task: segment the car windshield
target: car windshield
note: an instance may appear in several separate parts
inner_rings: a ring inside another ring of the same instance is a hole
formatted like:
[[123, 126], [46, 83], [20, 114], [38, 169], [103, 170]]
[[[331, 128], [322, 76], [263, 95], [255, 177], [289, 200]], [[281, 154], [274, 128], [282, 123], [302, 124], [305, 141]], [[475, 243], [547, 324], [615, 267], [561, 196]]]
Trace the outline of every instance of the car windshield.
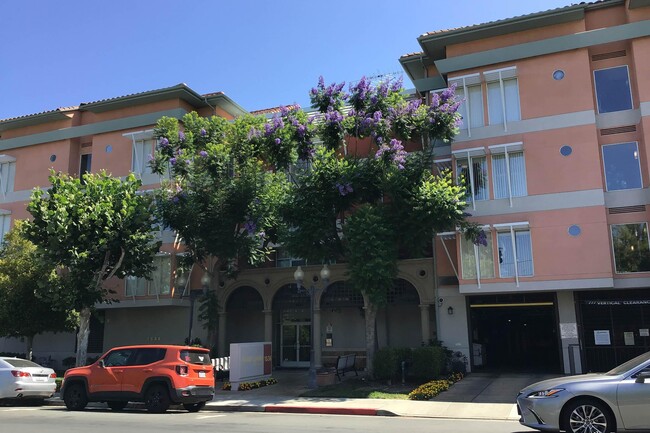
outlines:
[[11, 366], [20, 368], [21, 367], [41, 367], [41, 366], [33, 362], [23, 359], [9, 359], [5, 358], [4, 361], [10, 364]]
[[650, 352], [647, 352], [634, 358], [624, 363], [605, 373], [607, 375], [613, 376], [622, 374], [630, 370], [646, 361], [650, 360]]
[[203, 351], [185, 350], [180, 351], [180, 359], [187, 362], [194, 364], [211, 365], [211, 360], [208, 352]]

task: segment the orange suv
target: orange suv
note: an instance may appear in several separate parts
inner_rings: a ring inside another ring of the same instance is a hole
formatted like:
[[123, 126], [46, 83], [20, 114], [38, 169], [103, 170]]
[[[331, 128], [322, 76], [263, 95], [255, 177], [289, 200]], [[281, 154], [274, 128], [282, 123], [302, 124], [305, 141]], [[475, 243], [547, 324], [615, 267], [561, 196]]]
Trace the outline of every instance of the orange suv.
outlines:
[[149, 412], [164, 413], [172, 403], [181, 404], [190, 412], [198, 412], [214, 395], [214, 375], [208, 349], [184, 346], [160, 345], [114, 347], [91, 365], [69, 369], [65, 373], [61, 393], [66, 406], [70, 410], [83, 410], [89, 402], [106, 402], [112, 410], [123, 410], [130, 401], [142, 401]]

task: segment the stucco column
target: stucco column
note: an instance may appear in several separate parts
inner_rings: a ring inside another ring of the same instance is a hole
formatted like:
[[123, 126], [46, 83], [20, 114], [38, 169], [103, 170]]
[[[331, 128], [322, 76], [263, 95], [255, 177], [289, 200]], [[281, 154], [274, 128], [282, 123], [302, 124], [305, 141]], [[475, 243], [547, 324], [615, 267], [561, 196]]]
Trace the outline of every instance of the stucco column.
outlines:
[[425, 345], [429, 345], [430, 335], [431, 337], [430, 330], [430, 305], [426, 304], [420, 304], [421, 322], [422, 341]]
[[264, 337], [266, 342], [272, 342], [272, 335], [273, 331], [272, 326], [273, 311], [271, 310], [263, 310], [264, 316]]
[[314, 322], [311, 324], [314, 328], [314, 335], [317, 341], [313, 342], [314, 346], [314, 364], [317, 369], [322, 366], [321, 361], [322, 346], [321, 329], [321, 323], [320, 308], [314, 307], [313, 318]]
[[223, 312], [218, 312], [218, 319], [219, 322], [218, 327], [218, 352], [219, 356], [225, 356], [226, 350], [226, 321], [227, 313]]

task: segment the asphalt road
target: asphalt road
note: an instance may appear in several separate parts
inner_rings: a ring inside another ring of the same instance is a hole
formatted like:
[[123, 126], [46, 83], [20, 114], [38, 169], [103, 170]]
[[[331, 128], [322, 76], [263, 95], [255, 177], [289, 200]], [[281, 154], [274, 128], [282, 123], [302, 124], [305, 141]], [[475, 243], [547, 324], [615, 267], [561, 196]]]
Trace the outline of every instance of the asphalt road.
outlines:
[[0, 408], [0, 433], [86, 433], [90, 431], [94, 433], [162, 433], [171, 432], [176, 433], [214, 431], [229, 433], [301, 433], [309, 432], [320, 433], [368, 432], [389, 433], [404, 431], [411, 433], [529, 433], [533, 431], [513, 421], [460, 420], [398, 417], [265, 413], [249, 413], [205, 411], [197, 413], [171, 410], [165, 414], [150, 414], [143, 410], [126, 410], [122, 412], [113, 412], [107, 409], [89, 409], [79, 412], [71, 412], [62, 407], [46, 406], [41, 407], [8, 406]]

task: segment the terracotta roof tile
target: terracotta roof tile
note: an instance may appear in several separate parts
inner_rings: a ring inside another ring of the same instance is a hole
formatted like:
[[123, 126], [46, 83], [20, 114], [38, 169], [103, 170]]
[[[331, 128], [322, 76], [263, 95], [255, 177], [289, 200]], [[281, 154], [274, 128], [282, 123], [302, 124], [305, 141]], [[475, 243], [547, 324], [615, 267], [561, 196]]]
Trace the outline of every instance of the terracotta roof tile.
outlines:
[[61, 107], [51, 110], [50, 110], [18, 116], [2, 119], [0, 119], [0, 122], [11, 121], [29, 117], [34, 116], [48, 114], [58, 112], [67, 112], [77, 110], [80, 106], [71, 106], [67, 107]]
[[280, 106], [263, 109], [251, 111], [250, 114], [255, 115], [262, 115], [279, 113], [283, 107], [284, 107], [291, 110], [292, 109], [301, 109], [300, 105], [296, 104], [292, 104], [290, 105]]

